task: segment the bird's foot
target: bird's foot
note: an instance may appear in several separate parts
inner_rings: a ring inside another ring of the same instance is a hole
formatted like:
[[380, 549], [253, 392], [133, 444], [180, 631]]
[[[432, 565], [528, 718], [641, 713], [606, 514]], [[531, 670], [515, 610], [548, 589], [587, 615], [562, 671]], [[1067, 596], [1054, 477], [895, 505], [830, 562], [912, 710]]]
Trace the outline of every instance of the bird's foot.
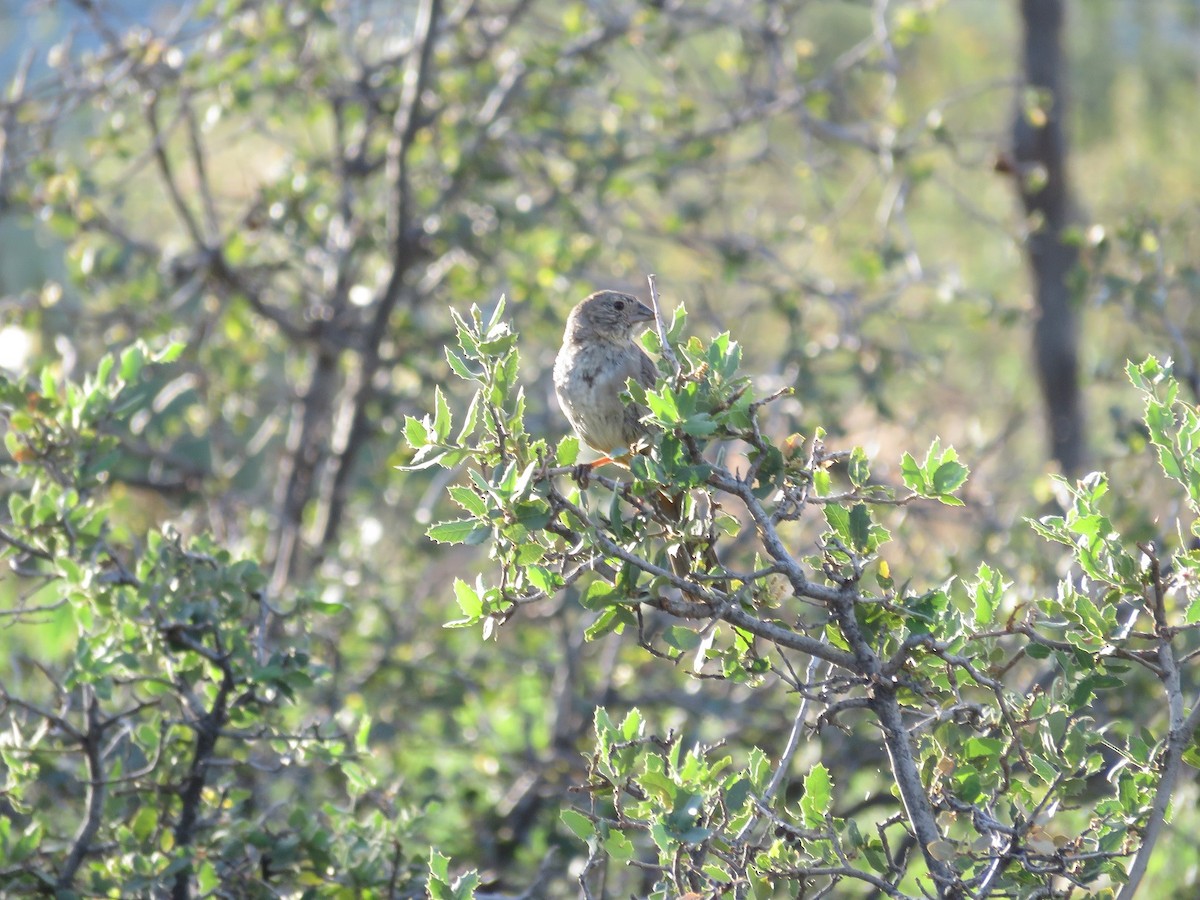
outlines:
[[573, 475], [574, 479], [582, 489], [586, 489], [588, 485], [595, 463], [579, 463], [574, 468]]

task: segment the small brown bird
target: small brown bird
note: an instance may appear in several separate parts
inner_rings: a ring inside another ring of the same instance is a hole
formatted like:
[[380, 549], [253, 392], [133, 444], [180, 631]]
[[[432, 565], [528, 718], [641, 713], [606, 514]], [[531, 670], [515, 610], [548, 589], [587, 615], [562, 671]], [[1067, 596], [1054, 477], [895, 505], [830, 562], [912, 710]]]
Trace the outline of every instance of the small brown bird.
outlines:
[[[647, 433], [647, 426], [641, 420], [647, 410], [638, 404], [623, 402], [621, 396], [630, 377], [647, 388], [654, 386], [658, 373], [655, 364], [632, 338], [639, 326], [655, 320], [654, 311], [631, 295], [612, 291], [599, 291], [585, 298], [568, 315], [563, 344], [555, 361], [553, 380], [559, 404], [579, 439], [605, 456], [593, 465], [611, 461], [621, 463]], [[682, 492], [661, 489], [650, 498], [659, 515], [678, 526], [686, 497]], [[691, 549], [680, 542], [667, 549], [673, 572], [683, 578], [691, 577], [695, 563]], [[715, 568], [718, 564], [710, 544], [701, 552], [706, 568]]]
[[625, 455], [647, 430], [640, 420], [647, 410], [637, 405], [623, 403], [621, 397], [629, 377], [650, 388], [656, 382], [657, 370], [653, 362], [632, 339], [638, 326], [655, 320], [653, 311], [631, 295], [612, 291], [598, 291], [576, 305], [568, 317], [563, 343], [555, 362], [553, 380], [559, 404], [575, 432], [584, 443], [611, 459]]

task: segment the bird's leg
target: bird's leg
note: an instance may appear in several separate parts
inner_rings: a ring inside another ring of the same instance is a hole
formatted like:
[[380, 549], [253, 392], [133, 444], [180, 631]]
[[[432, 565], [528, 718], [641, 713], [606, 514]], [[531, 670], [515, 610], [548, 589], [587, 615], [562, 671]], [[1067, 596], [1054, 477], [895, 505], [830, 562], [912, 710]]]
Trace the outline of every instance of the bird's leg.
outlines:
[[612, 464], [619, 466], [626, 469], [630, 468], [629, 462], [631, 453], [627, 450], [615, 456], [606, 454], [600, 458], [589, 462], [580, 464], [579, 468], [586, 468], [593, 471], [605, 465]]

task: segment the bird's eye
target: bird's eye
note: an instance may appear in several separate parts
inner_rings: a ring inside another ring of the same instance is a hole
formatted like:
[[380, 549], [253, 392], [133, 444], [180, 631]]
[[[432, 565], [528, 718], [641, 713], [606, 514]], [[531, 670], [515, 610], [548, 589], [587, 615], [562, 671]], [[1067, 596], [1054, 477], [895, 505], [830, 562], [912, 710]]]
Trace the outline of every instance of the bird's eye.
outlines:
[[615, 309], [619, 311], [623, 310], [625, 305], [624, 301], [618, 300], [614, 302]]

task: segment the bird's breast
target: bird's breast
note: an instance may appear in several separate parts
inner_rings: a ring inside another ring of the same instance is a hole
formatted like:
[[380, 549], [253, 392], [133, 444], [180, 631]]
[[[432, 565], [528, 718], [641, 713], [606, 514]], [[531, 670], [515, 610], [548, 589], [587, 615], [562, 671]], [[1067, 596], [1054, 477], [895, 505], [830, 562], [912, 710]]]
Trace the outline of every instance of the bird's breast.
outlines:
[[627, 380], [637, 376], [629, 361], [630, 355], [615, 346], [599, 345], [576, 345], [564, 347], [555, 363], [554, 382], [559, 403], [573, 428], [583, 441], [602, 452], [629, 445], [626, 409], [621, 399]]

